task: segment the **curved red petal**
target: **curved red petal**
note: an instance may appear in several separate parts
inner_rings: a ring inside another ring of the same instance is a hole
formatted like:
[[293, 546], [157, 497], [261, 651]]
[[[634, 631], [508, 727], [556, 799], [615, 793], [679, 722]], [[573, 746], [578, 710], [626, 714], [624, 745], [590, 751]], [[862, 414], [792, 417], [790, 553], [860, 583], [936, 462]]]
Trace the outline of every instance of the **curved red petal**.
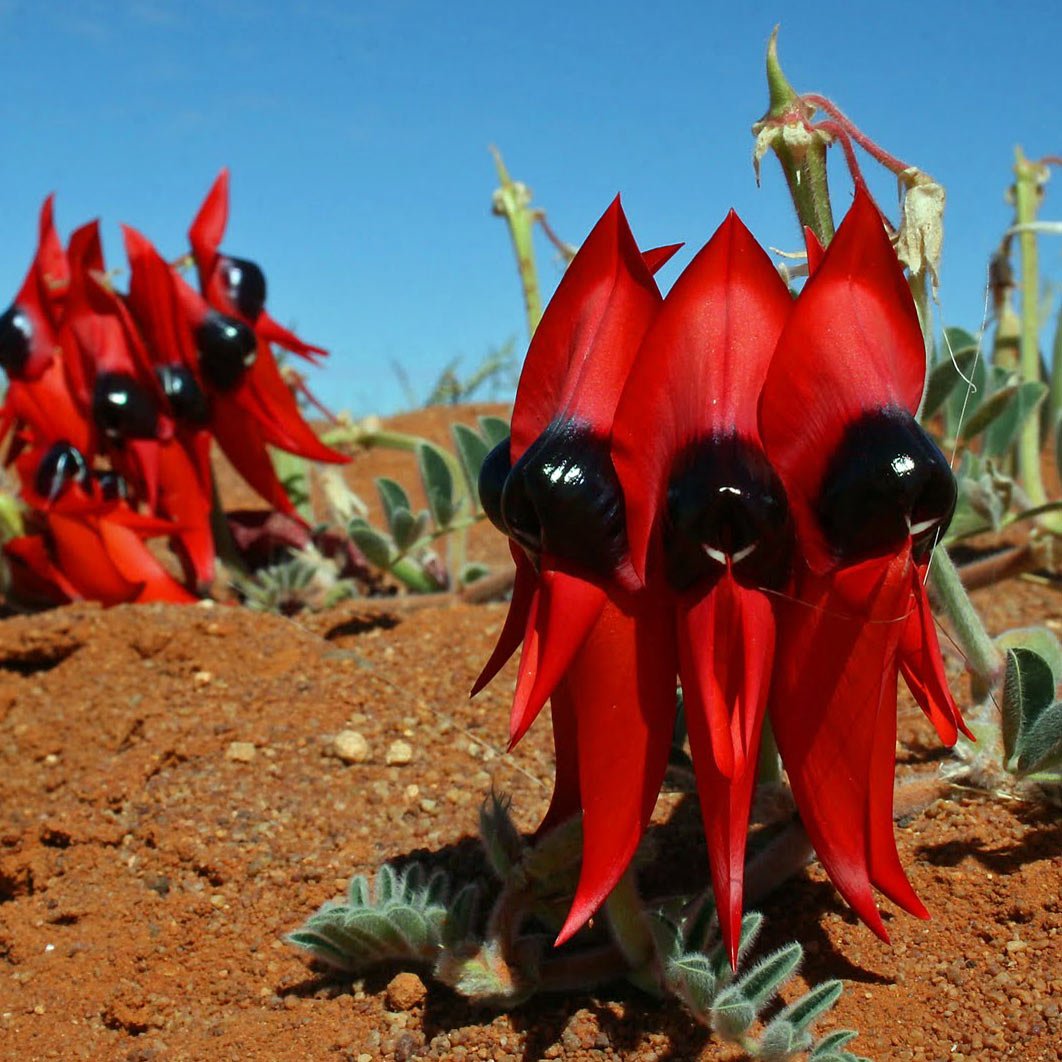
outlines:
[[652, 814], [666, 769], [676, 713], [674, 636], [671, 604], [664, 596], [642, 593], [630, 596], [622, 607], [610, 599], [565, 677], [566, 692], [574, 704], [581, 798], [583, 809], [583, 856], [579, 882], [569, 913], [555, 943], [560, 944], [572, 936], [600, 906], [628, 866]]
[[686, 445], [717, 433], [734, 433], [758, 443], [756, 405], [774, 348], [793, 304], [788, 291], [770, 259], [733, 211], [675, 282], [645, 337], [626, 382], [613, 425], [613, 460], [625, 492], [631, 563], [637, 576], [644, 581], [648, 548], [654, 522], [662, 519], [668, 481], [675, 458]]
[[254, 330], [259, 340], [277, 345], [314, 363], [320, 358], [328, 356], [328, 351], [323, 348], [308, 344], [277, 322], [263, 310], [254, 323]]
[[160, 564], [135, 531], [106, 517], [99, 520], [99, 534], [108, 557], [121, 574], [132, 583], [141, 583], [141, 588], [135, 599], [141, 602], [161, 601], [175, 603], [192, 603], [199, 600], [177, 582]]
[[560, 416], [578, 418], [607, 435], [622, 386], [642, 337], [661, 301], [660, 294], [635, 242], [617, 197], [595, 226], [568, 267], [535, 332], [522, 370], [512, 416], [511, 454], [514, 464], [551, 421]]
[[302, 417], [295, 396], [284, 381], [268, 346], [259, 343], [255, 361], [238, 392], [239, 398], [246, 409], [254, 414], [259, 424], [259, 431], [263, 439], [270, 444], [313, 461], [341, 464], [350, 462], [349, 456], [326, 446]]
[[537, 582], [537, 573], [524, 551], [510, 542], [510, 548], [516, 567], [516, 572], [510, 604], [502, 630], [490, 657], [470, 691], [470, 697], [474, 697], [490, 683], [520, 645], [527, 629]]
[[232, 394], [218, 392], [212, 396], [213, 410], [211, 426], [219, 446], [238, 473], [271, 507], [297, 520], [302, 521], [277, 476], [264, 442], [261, 437], [258, 423], [254, 417], [246, 411]]
[[550, 804], [534, 835], [537, 840], [581, 810], [581, 798], [577, 736], [577, 703], [572, 694], [566, 679], [562, 679], [553, 692], [550, 699], [556, 767], [554, 786]]
[[103, 542], [93, 520], [67, 516], [52, 512], [47, 520], [54, 545], [58, 566], [77, 590], [78, 596], [91, 600], [98, 600], [106, 606], [134, 601], [143, 588], [142, 582], [129, 580], [118, 567]]
[[883, 853], [886, 805], [890, 811], [893, 780], [882, 768], [885, 754], [894, 755], [896, 656], [910, 601], [910, 557], [907, 551], [894, 558], [874, 559], [825, 577], [806, 572], [798, 588], [799, 598], [781, 603], [775, 670], [769, 700], [770, 718], [801, 817], [821, 862], [841, 894], [875, 933], [888, 939], [871, 891], [873, 873], [884, 887], [899, 894]]
[[41, 598], [53, 602], [82, 600], [82, 595], [53, 562], [43, 538], [39, 535], [25, 535], [8, 540], [2, 547], [4, 556], [17, 563], [11, 565], [12, 595], [22, 600]]
[[758, 755], [775, 647], [775, 618], [770, 600], [762, 592], [739, 585], [728, 572], [711, 592], [678, 618], [679, 666], [684, 696], [684, 706], [708, 849], [713, 887], [724, 943], [733, 966], [736, 962], [742, 916], [745, 852], [750, 808], [758, 771]]
[[159, 486], [158, 509], [178, 526], [173, 533], [197, 586], [208, 587], [213, 580], [215, 569], [215, 547], [210, 524], [212, 505], [211, 485], [202, 481], [196, 455], [188, 452], [180, 439], [176, 438], [159, 447]]
[[796, 520], [809, 552], [816, 535], [808, 509], [820, 486], [829, 460], [847, 428], [864, 412], [892, 405], [914, 413], [920, 403], [925, 375], [925, 347], [913, 299], [876, 207], [864, 190], [858, 188], [852, 207], [794, 305], [771, 362], [760, 402], [760, 430], [769, 458], [785, 483]]
[[934, 621], [920, 573], [916, 572], [913, 582], [912, 611], [905, 624], [899, 652], [900, 670], [910, 691], [946, 746], [954, 746], [959, 731], [972, 740], [974, 736], [965, 723], [960, 710], [949, 689]]
[[543, 570], [529, 612], [510, 720], [510, 748], [514, 747], [526, 732], [569, 667], [603, 610], [608, 595], [601, 588], [578, 577], [554, 570]]

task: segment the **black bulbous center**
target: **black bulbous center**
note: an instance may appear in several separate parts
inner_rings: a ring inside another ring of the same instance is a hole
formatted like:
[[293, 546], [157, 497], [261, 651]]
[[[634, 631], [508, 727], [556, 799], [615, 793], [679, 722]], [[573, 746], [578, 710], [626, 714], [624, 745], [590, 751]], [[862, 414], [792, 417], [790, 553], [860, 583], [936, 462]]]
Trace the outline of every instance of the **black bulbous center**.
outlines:
[[92, 411], [95, 423], [103, 433], [113, 440], [128, 438], [146, 439], [155, 437], [157, 426], [157, 410], [152, 396], [132, 375], [121, 372], [102, 373], [97, 377], [94, 389]]
[[156, 367], [156, 374], [171, 409], [176, 419], [195, 424], [206, 424], [209, 419], [209, 404], [192, 371], [183, 364], [167, 364]]
[[482, 506], [492, 522], [536, 557], [546, 552], [557, 563], [605, 579], [614, 573], [627, 553], [623, 493], [610, 456], [608, 440], [595, 433], [589, 425], [576, 421], [552, 422], [510, 469], [508, 439], [486, 457], [479, 479]]
[[70, 482], [88, 483], [89, 471], [85, 457], [76, 447], [65, 441], [59, 441], [49, 448], [40, 461], [35, 472], [34, 485], [37, 493], [54, 502]]
[[219, 267], [221, 278], [228, 297], [237, 308], [240, 314], [252, 322], [256, 320], [264, 308], [266, 300], [266, 282], [263, 271], [256, 263], [236, 257], [222, 256]]
[[118, 473], [111, 470], [102, 470], [92, 473], [101, 497], [107, 501], [115, 501], [128, 500], [130, 496], [129, 483]]
[[227, 316], [213, 312], [208, 314], [196, 329], [195, 336], [201, 370], [205, 379], [220, 391], [231, 390], [239, 384], [247, 370], [253, 365], [256, 357], [257, 341], [253, 331], [242, 322]]
[[911, 537], [916, 556], [923, 557], [949, 524], [956, 503], [957, 487], [948, 463], [935, 443], [905, 409], [890, 407], [868, 413], [850, 425], [828, 465], [815, 509], [828, 543], [840, 560], [852, 562], [897, 551]]
[[685, 590], [707, 582], [709, 588], [729, 567], [743, 584], [773, 587], [780, 585], [787, 574], [792, 538], [788, 504], [783, 485], [759, 446], [735, 434], [718, 434], [695, 441], [676, 457], [668, 487], [664, 540], [667, 577], [674, 589]]
[[31, 353], [33, 337], [33, 328], [30, 316], [15, 302], [0, 317], [0, 365], [10, 377], [18, 377], [23, 371]]

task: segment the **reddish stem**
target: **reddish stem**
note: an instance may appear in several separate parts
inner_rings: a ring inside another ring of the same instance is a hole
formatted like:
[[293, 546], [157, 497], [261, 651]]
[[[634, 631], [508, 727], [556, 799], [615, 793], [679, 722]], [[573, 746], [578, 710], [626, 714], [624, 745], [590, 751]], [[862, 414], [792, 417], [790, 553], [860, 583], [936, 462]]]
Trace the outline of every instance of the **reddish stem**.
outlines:
[[857, 126], [838, 108], [829, 99], [813, 93], [804, 95], [802, 99], [826, 113], [845, 130], [848, 135], [882, 165], [898, 175], [910, 167], [901, 160], [887, 152], [859, 130]]

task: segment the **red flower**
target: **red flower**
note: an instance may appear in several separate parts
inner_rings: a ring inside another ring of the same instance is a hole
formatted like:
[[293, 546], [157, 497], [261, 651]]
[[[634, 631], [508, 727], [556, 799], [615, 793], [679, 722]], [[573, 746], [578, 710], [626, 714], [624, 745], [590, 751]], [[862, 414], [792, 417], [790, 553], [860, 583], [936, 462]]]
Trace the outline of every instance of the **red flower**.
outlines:
[[[762, 722], [766, 708], [776, 634], [771, 599], [764, 590], [784, 585], [790, 557], [791, 533], [784, 489], [764, 456], [756, 416], [757, 402], [774, 348], [793, 304], [787, 288], [766, 254], [733, 212], [675, 283], [645, 338], [621, 399], [613, 432], [613, 457], [626, 496], [628, 537], [634, 570], [647, 586], [662, 589], [674, 614], [680, 677], [721, 928], [733, 963], [740, 937], [745, 846]], [[666, 751], [672, 734], [673, 711], [652, 717], [653, 745]]]
[[[201, 369], [221, 407], [213, 423], [219, 442], [250, 484], [276, 507], [293, 514], [293, 509], [280, 503], [277, 484], [268, 482], [273, 472], [263, 448], [254, 446], [255, 439], [314, 461], [345, 463], [348, 457], [324, 445], [299, 413], [296, 399], [280, 373], [270, 345], [274, 344], [314, 361], [328, 352], [306, 343], [272, 319], [265, 310], [266, 281], [258, 264], [223, 254], [219, 251], [228, 217], [228, 172], [222, 169], [188, 231], [204, 303], [196, 304], [183, 282], [177, 281], [196, 334]], [[234, 322], [251, 330], [255, 343], [247, 342], [242, 359], [233, 355], [232, 333]]]
[[27, 451], [18, 461], [25, 499], [35, 510], [42, 530], [7, 541], [2, 549], [13, 563], [15, 583], [50, 601], [96, 600], [108, 606], [133, 601], [193, 602], [197, 600], [168, 573], [144, 543], [144, 539], [173, 533], [172, 522], [138, 514], [118, 495], [111, 496], [108, 483], [89, 475], [87, 464], [75, 450], [58, 447], [41, 454]]
[[261, 268], [254, 262], [221, 253], [220, 248], [228, 219], [228, 169], [222, 169], [194, 219], [188, 233], [202, 293], [210, 305], [221, 312], [243, 321], [253, 328], [260, 341], [274, 344], [313, 361], [328, 354], [323, 348], [307, 344], [274, 320], [264, 309], [266, 300], [266, 280]]
[[870, 196], [861, 187], [849, 212], [795, 304], [771, 363], [760, 404], [760, 427], [768, 457], [786, 485], [799, 545], [788, 600], [782, 605], [769, 711], [778, 744], [805, 827], [827, 872], [847, 901], [876, 933], [887, 939], [871, 886], [917, 916], [927, 915], [900, 866], [893, 835], [892, 810], [895, 760], [897, 671], [901, 671], [944, 742], [951, 745], [964, 724], [948, 689], [923, 583], [929, 550], [950, 519], [956, 488], [947, 462], [914, 418], [924, 388], [925, 352], [917, 314], [902, 271]]
[[13, 425], [17, 432], [16, 447], [24, 443], [47, 447], [64, 439], [82, 451], [88, 448], [90, 429], [86, 418], [72, 396], [66, 361], [57, 341], [69, 286], [69, 267], [53, 222], [53, 197], [49, 196], [41, 207], [38, 248], [27, 276], [13, 304], [0, 318], [0, 363], [9, 378], [0, 421], [0, 436], [4, 436]]
[[674, 642], [667, 603], [640, 588], [627, 559], [623, 496], [610, 458], [610, 435], [617, 404], [639, 344], [662, 302], [650, 270], [664, 263], [675, 248], [640, 254], [617, 199], [598, 222], [567, 270], [532, 339], [514, 405], [511, 439], [489, 454], [479, 484], [487, 515], [512, 539], [518, 574], [512, 603], [499, 643], [472, 692], [482, 689], [523, 640], [510, 727], [512, 745], [518, 741], [550, 697], [557, 755], [557, 777], [553, 800], [539, 831], [583, 810], [583, 864], [575, 899], [558, 941], [568, 938], [600, 905], [628, 865], [653, 808], [666, 763], [669, 741], [659, 742], [658, 717], [674, 720]]

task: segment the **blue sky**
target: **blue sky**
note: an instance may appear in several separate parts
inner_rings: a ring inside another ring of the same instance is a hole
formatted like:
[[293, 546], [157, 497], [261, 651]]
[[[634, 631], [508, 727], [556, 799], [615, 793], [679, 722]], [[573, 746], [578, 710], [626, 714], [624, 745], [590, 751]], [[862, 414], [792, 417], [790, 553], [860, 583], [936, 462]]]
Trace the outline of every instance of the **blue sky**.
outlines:
[[[561, 237], [578, 243], [617, 192], [643, 245], [685, 240], [690, 249], [661, 275], [665, 288], [733, 206], [764, 244], [794, 248], [798, 237], [780, 172], [768, 159], [760, 189], [752, 178], [750, 125], [766, 108], [762, 55], [773, 24], [781, 22], [781, 59], [795, 87], [831, 96], [870, 136], [946, 184], [949, 196], [941, 299], [945, 321], [977, 328], [982, 315], [985, 262], [1010, 216], [1003, 199], [1016, 143], [1031, 156], [1060, 152], [1057, 3], [1029, 0], [1019, 9], [987, 0], [909, 5], [645, 2], [515, 4], [366, 0], [259, 3], [253, 0], [0, 1], [4, 167], [0, 188], [0, 303], [14, 296], [33, 251], [39, 202], [54, 189], [62, 233], [95, 216], [103, 217], [110, 265], [122, 264], [117, 222], [134, 224], [173, 257], [184, 251], [187, 225], [221, 165], [232, 169], [232, 208], [225, 250], [260, 262], [268, 276], [272, 314], [333, 351], [312, 382], [325, 401], [358, 414], [394, 411], [406, 402], [391, 364], [398, 362], [423, 393], [445, 363], [458, 356], [465, 371], [512, 335], [526, 345], [520, 295], [504, 225], [488, 211], [495, 180], [488, 144], [498, 144], [515, 176], [528, 182]], [[543, 240], [538, 259], [547, 291], [559, 277], [559, 266]], [[1062, 275], [1062, 240], [1043, 245], [1044, 272]], [[896, 201], [889, 179], [871, 182], [884, 207]], [[1062, 197], [1050, 199], [1044, 216], [1062, 218]], [[837, 174], [834, 204], [845, 203], [848, 188]]]

